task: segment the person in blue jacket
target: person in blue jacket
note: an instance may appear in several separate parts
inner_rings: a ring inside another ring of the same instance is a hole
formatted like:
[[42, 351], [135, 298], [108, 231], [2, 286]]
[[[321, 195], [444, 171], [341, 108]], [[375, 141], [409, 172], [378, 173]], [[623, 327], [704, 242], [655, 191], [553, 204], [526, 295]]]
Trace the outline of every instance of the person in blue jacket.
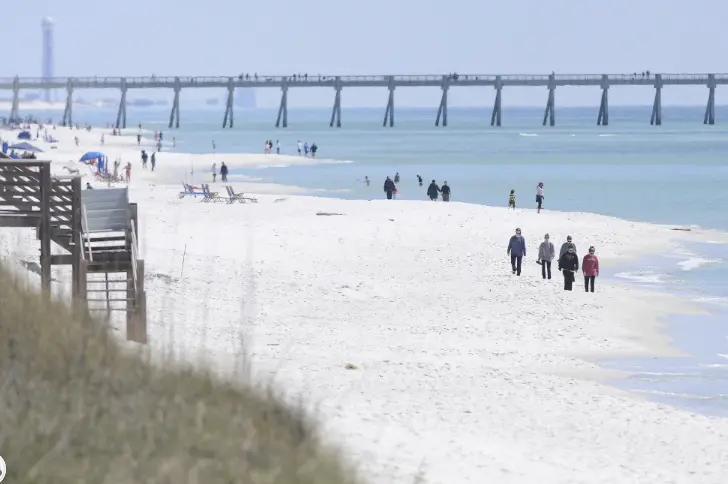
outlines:
[[509, 254], [511, 258], [512, 273], [521, 276], [522, 259], [526, 256], [526, 243], [525, 239], [521, 234], [521, 229], [516, 227], [515, 235], [511, 237], [508, 245], [507, 254]]

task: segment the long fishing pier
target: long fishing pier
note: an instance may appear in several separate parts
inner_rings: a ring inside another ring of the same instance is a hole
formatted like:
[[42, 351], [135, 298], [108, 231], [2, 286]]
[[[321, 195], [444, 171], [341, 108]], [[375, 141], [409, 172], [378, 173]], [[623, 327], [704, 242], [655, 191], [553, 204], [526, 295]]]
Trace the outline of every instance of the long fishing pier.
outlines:
[[14, 91], [10, 119], [19, 119], [19, 92], [26, 89], [38, 90], [65, 89], [67, 93], [62, 125], [72, 124], [74, 91], [82, 89], [114, 89], [122, 92], [116, 122], [116, 128], [126, 128], [126, 96], [129, 89], [170, 89], [174, 91], [169, 127], [180, 128], [180, 94], [183, 89], [222, 88], [227, 89], [228, 95], [222, 126], [232, 128], [234, 123], [233, 106], [235, 89], [278, 88], [282, 92], [275, 127], [288, 127], [288, 90], [292, 88], [328, 87], [336, 92], [329, 126], [341, 127], [341, 98], [343, 88], [368, 87], [387, 87], [389, 95], [382, 126], [394, 127], [395, 112], [394, 93], [397, 88], [414, 87], [439, 87], [442, 92], [434, 126], [448, 126], [448, 91], [456, 87], [493, 87], [496, 92], [491, 118], [491, 126], [501, 126], [502, 112], [502, 92], [505, 87], [546, 87], [548, 92], [542, 125], [555, 126], [555, 92], [557, 87], [574, 86], [597, 86], [602, 90], [596, 125], [607, 126], [609, 122], [608, 91], [611, 86], [652, 86], [655, 90], [650, 125], [662, 125], [662, 87], [673, 85], [704, 85], [709, 89], [703, 124], [715, 124], [715, 90], [718, 84], [728, 84], [728, 74], [658, 74], [647, 72], [628, 74], [576, 74], [516, 75], [458, 74], [436, 75], [311, 76], [307, 75], [279, 76], [240, 75], [233, 77], [93, 77], [49, 78], [0, 78], [0, 89]]

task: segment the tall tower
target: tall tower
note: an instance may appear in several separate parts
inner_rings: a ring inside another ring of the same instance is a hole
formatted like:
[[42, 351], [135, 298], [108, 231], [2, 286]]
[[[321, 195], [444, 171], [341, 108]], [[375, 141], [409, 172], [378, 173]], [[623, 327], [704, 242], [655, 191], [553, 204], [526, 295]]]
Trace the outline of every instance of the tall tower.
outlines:
[[[50, 17], [44, 17], [42, 21], [42, 79], [47, 80], [53, 78], [53, 50], [54, 44], [53, 40], [54, 20]], [[53, 100], [51, 94], [52, 94], [50, 89], [45, 89], [43, 98], [46, 102], [50, 102]]]

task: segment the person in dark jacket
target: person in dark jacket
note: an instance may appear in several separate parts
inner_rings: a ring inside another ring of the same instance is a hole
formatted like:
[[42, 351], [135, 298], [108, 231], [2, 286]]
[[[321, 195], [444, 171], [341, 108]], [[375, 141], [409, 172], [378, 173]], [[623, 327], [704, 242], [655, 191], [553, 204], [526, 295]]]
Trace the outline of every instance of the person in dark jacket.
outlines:
[[417, 179], [418, 179], [419, 186], [422, 186], [423, 184], [423, 178], [419, 175], [417, 175]]
[[451, 190], [447, 182], [448, 181], [445, 181], [440, 190], [441, 190], [442, 195], [442, 199], [445, 203], [450, 201]]
[[395, 184], [400, 182], [400, 176], [398, 172], [396, 172], [395, 175], [394, 180]]
[[559, 258], [558, 267], [560, 271], [562, 271], [564, 278], [564, 290], [571, 292], [575, 278], [575, 274], [579, 269], [579, 260], [574, 248], [570, 246], [564, 254]]
[[511, 256], [512, 273], [521, 276], [522, 259], [526, 256], [526, 243], [525, 239], [521, 234], [520, 228], [516, 228], [515, 235], [510, 238], [507, 250], [507, 254]]
[[435, 201], [438, 199], [438, 195], [441, 190], [440, 189], [435, 180], [433, 179], [427, 190], [427, 194], [429, 198], [433, 201]]
[[223, 182], [227, 182], [228, 168], [224, 161], [223, 163], [222, 161], [220, 169], [220, 174]]
[[395, 191], [396, 187], [394, 182], [393, 182], [389, 176], [387, 176], [383, 187], [385, 193], [388, 200], [392, 200], [394, 191]]

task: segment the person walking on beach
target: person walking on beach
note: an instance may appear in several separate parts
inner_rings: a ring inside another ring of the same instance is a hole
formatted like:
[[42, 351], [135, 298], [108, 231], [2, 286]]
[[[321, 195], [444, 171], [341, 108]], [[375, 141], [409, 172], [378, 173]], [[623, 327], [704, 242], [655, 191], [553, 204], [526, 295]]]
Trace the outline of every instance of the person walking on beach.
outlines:
[[566, 241], [562, 245], [559, 252], [559, 258], [561, 258], [567, 251], [569, 247], [573, 248], [574, 254], [577, 254], [576, 246], [572, 241], [572, 236], [568, 235]]
[[142, 150], [141, 155], [142, 165], [145, 170], [147, 166], [147, 164], [148, 156], [145, 150]]
[[301, 156], [302, 152], [302, 144], [300, 140], [299, 141], [298, 139], [297, 144], [298, 155]]
[[140, 145], [141, 141], [141, 134], [137, 134], [137, 144]]
[[427, 190], [427, 194], [431, 201], [437, 201], [439, 192], [440, 192], [441, 188], [437, 185], [436, 180], [433, 179]]
[[444, 181], [444, 183], [440, 189], [440, 190], [442, 194], [442, 198], [443, 202], [448, 202], [450, 201], [451, 191], [447, 181]]
[[222, 182], [227, 182], [228, 168], [224, 162], [221, 163], [220, 172]]
[[216, 163], [213, 162], [211, 168], [211, 170], [213, 181], [214, 184], [216, 181], [217, 172]]
[[399, 183], [400, 181], [400, 176], [398, 172], [396, 172], [394, 177], [394, 181], [395, 183]]
[[515, 191], [513, 188], [510, 192], [509, 197], [508, 207], [513, 209], [514, 211], [516, 207]]
[[582, 263], [582, 269], [584, 276], [584, 280], [585, 292], [594, 292], [595, 279], [599, 274], [599, 263], [598, 258], [595, 254], [595, 246], [590, 246], [588, 250], [588, 254], [584, 256]]
[[525, 239], [521, 234], [521, 229], [516, 227], [515, 234], [510, 239], [508, 244], [507, 253], [511, 259], [512, 273], [518, 276], [521, 276], [522, 260], [526, 255], [526, 243]]
[[558, 265], [559, 270], [562, 271], [564, 279], [564, 291], [572, 291], [575, 274], [579, 269], [579, 262], [578, 257], [575, 252], [574, 248], [570, 246], [564, 254], [559, 258]]
[[309, 152], [309, 147], [308, 142], [305, 142], [303, 147], [304, 151], [304, 156], [307, 157]]
[[542, 203], [544, 199], [544, 188], [543, 190], [544, 185], [542, 181], [538, 183], [537, 188], [536, 201], [538, 205], [537, 208], [537, 213], [540, 213], [540, 211], [542, 207]]
[[318, 148], [317, 144], [315, 142], [311, 145], [310, 149], [312, 157], [312, 158], [316, 158], [316, 155]]
[[276, 151], [279, 156], [280, 154], [280, 144], [279, 140], [276, 140]]
[[131, 171], [132, 167], [131, 162], [127, 162], [125, 169], [125, 175], [126, 183], [128, 184], [130, 183], [131, 175]]
[[389, 176], [387, 176], [383, 186], [383, 189], [386, 194], [386, 196], [388, 200], [392, 200], [394, 191], [395, 191], [396, 187], [394, 183]]
[[551, 268], [552, 262], [555, 257], [555, 248], [553, 244], [550, 240], [549, 234], [545, 234], [544, 241], [539, 245], [538, 258], [537, 262], [542, 266], [542, 279], [551, 279]]
[[156, 164], [156, 154], [154, 151], [151, 156], [151, 171], [154, 172]]

